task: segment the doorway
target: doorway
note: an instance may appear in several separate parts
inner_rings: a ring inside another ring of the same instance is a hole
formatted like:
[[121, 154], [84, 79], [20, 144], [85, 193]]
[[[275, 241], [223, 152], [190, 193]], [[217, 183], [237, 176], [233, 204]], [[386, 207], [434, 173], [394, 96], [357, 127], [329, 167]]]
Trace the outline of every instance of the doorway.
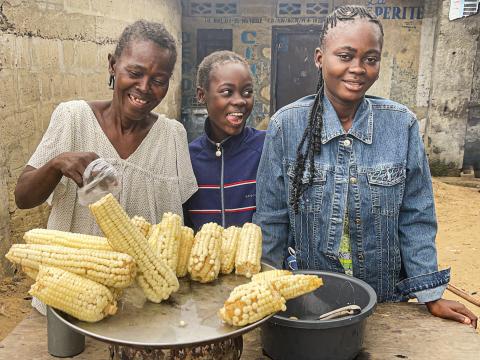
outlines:
[[314, 52], [319, 43], [320, 26], [282, 26], [282, 27], [272, 27], [272, 61], [270, 113], [271, 115], [282, 107], [304, 96], [315, 93], [318, 77], [318, 73], [314, 61]]

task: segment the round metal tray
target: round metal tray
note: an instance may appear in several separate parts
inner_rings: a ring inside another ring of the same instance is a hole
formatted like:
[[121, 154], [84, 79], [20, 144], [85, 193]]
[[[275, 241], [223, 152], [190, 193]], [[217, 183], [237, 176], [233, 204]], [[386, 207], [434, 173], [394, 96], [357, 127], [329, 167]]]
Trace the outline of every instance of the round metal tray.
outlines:
[[[179, 291], [171, 295], [169, 299], [158, 304], [148, 302], [141, 308], [137, 308], [130, 304], [120, 304], [116, 314], [96, 323], [89, 323], [78, 320], [58, 310], [52, 309], [55, 316], [75, 331], [108, 343], [142, 347], [165, 348], [190, 347], [219, 341], [225, 339], [238, 336], [253, 329], [271, 317], [271, 315], [255, 323], [242, 327], [235, 327], [222, 323], [216, 313], [220, 309], [234, 287], [251, 281], [245, 277], [232, 274], [230, 275], [222, 275], [212, 283], [203, 284], [185, 279], [180, 279], [180, 287]], [[266, 265], [262, 265], [262, 270], [272, 269]]]

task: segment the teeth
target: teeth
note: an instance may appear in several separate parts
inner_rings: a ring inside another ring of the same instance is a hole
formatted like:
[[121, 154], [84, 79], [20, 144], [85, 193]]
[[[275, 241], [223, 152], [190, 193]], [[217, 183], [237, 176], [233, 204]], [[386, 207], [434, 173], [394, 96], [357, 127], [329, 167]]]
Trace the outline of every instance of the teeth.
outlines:
[[243, 113], [229, 113], [229, 115], [241, 117], [239, 116], [243, 116]]
[[130, 95], [130, 96], [133, 101], [143, 105], [147, 103], [146, 101], [138, 98], [132, 95]]

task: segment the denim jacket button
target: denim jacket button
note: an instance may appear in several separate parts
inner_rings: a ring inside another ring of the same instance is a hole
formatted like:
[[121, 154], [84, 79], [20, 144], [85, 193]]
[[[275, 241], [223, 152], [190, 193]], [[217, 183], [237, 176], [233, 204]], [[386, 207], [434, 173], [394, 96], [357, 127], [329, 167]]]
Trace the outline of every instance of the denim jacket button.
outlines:
[[356, 220], [355, 218], [355, 223], [358, 224], [362, 223], [361, 222], [361, 221], [358, 217]]
[[358, 253], [358, 258], [359, 260], [363, 260], [364, 258], [364, 257], [363, 253]]
[[356, 184], [357, 183], [357, 179], [355, 177], [351, 177], [350, 179], [350, 183], [352, 184]]
[[347, 139], [343, 141], [343, 145], [347, 147], [351, 145], [351, 140]]

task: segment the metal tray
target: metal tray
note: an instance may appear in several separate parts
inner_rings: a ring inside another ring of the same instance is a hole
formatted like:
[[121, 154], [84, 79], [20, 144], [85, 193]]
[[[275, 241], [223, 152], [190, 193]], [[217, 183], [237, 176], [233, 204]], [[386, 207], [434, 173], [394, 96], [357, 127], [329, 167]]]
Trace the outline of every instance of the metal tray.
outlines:
[[[250, 280], [244, 277], [233, 274], [229, 275], [222, 275], [212, 283], [203, 284], [185, 279], [180, 279], [180, 287], [179, 291], [171, 295], [169, 299], [158, 304], [148, 302], [141, 308], [137, 308], [130, 304], [120, 305], [116, 314], [96, 323], [89, 323], [78, 320], [58, 310], [52, 309], [54, 315], [71, 328], [76, 331], [104, 342], [131, 346], [161, 348], [174, 348], [195, 346], [219, 341], [225, 339], [238, 336], [253, 329], [271, 317], [271, 315], [255, 323], [242, 327], [234, 327], [224, 323], [217, 317], [217, 312], [223, 305], [233, 288]], [[262, 270], [272, 269], [266, 265], [262, 265]], [[181, 325], [182, 320], [185, 324]]]

